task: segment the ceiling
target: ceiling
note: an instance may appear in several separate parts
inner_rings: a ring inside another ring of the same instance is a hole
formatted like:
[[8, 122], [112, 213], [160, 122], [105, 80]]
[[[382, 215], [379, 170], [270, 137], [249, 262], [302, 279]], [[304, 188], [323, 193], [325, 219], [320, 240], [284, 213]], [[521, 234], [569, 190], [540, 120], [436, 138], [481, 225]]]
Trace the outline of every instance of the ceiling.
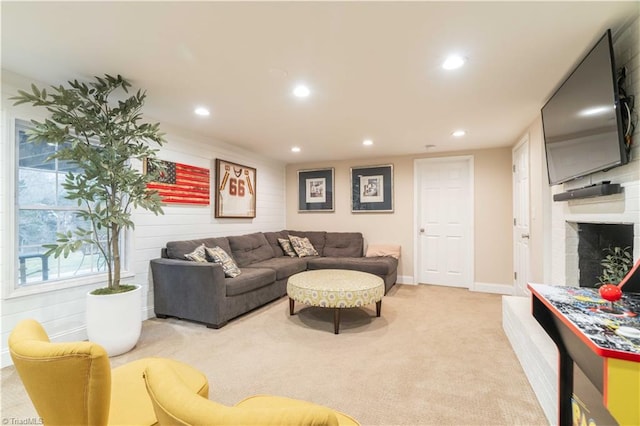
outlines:
[[[184, 129], [207, 140], [228, 142], [273, 159], [290, 163], [390, 156], [508, 146], [512, 145], [530, 125], [551, 93], [607, 28], [612, 28], [614, 36], [640, 12], [640, 2], [156, 2], [2, 2], [2, 68], [48, 84], [59, 84], [71, 79], [90, 79], [93, 75], [120, 74], [148, 92], [144, 116], [172, 128]], [[467, 58], [466, 66], [450, 72], [440, 66], [449, 53], [457, 53]], [[301, 100], [290, 93], [297, 82], [305, 82], [311, 89], [311, 96]], [[194, 115], [195, 106], [207, 106], [212, 113], [207, 118]], [[468, 133], [457, 139], [450, 134], [461, 127]], [[362, 140], [371, 138], [373, 146], [363, 147]], [[291, 153], [293, 145], [302, 148], [300, 153]]]

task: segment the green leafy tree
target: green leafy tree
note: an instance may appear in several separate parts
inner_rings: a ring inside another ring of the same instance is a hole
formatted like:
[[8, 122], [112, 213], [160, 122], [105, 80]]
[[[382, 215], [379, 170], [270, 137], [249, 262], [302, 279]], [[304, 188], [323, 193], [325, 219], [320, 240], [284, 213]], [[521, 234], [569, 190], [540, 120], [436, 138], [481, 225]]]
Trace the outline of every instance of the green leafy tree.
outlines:
[[[116, 99], [127, 93], [131, 83], [121, 76], [104, 75], [89, 83], [83, 83], [76, 80], [67, 82], [69, 87], [51, 86], [50, 91], [31, 85], [31, 93], [21, 90], [13, 98], [15, 105], [27, 103], [37, 107], [43, 107], [50, 113], [50, 117], [41, 122], [32, 119], [33, 129], [29, 131], [28, 142], [57, 144], [58, 150], [47, 159], [66, 161], [80, 168], [82, 173], [68, 171], [63, 184], [68, 199], [77, 201], [78, 209], [75, 213], [79, 218], [91, 224], [89, 230], [81, 227], [57, 235], [55, 244], [44, 245], [49, 255], [66, 257], [86, 244], [94, 244], [105, 259], [108, 277], [108, 288], [100, 292], [113, 293], [125, 290], [130, 286], [120, 286], [121, 264], [120, 244], [123, 230], [135, 228], [131, 216], [132, 208], [141, 208], [157, 214], [163, 214], [161, 200], [157, 192], [148, 190], [146, 184], [158, 178], [157, 174], [163, 169], [156, 157], [157, 149], [151, 148], [151, 142], [161, 146], [165, 141], [158, 123], [141, 123], [141, 110], [147, 94], [139, 90], [124, 100]], [[131, 166], [131, 159], [149, 162], [155, 173], [144, 174]]]

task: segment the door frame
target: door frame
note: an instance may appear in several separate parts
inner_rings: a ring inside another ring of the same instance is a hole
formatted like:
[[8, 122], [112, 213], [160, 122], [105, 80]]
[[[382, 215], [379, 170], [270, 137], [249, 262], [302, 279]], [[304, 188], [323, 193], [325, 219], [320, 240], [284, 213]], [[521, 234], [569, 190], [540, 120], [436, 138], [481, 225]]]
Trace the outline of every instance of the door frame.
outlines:
[[474, 166], [474, 155], [463, 155], [460, 156], [419, 158], [414, 160], [414, 192], [413, 196], [414, 204], [413, 249], [414, 254], [413, 265], [413, 284], [419, 284], [420, 258], [420, 226], [419, 222], [421, 201], [420, 196], [421, 192], [419, 187], [421, 166], [431, 163], [460, 162], [467, 162], [468, 179], [469, 201], [472, 208], [466, 226], [466, 232], [468, 236], [465, 249], [467, 253], [467, 264], [465, 268], [468, 272], [467, 282], [468, 281], [467, 289], [473, 288], [475, 276], [474, 236], [475, 226], [475, 217]]
[[[529, 237], [527, 248], [526, 259], [520, 259], [518, 248], [516, 243], [517, 239], [522, 237], [517, 235], [517, 228], [515, 223], [517, 207], [516, 202], [524, 199], [523, 194], [516, 196], [519, 187], [516, 183], [516, 152], [523, 148], [526, 150], [527, 170], [527, 181], [529, 186], [526, 194], [527, 220], [527, 226], [528, 236], [531, 232], [531, 165], [529, 145], [529, 134], [525, 133], [512, 148], [512, 192], [512, 214], [514, 221], [514, 225], [512, 229], [513, 259], [513, 269], [514, 273], [512, 291], [515, 296], [528, 296], [529, 292], [525, 285], [522, 289], [518, 286], [518, 279], [515, 275], [516, 273], [520, 274], [524, 273], [518, 268], [522, 261], [526, 262], [526, 272], [530, 273], [531, 264], [530, 259], [531, 241]], [[525, 276], [524, 278], [526, 282], [529, 277]]]

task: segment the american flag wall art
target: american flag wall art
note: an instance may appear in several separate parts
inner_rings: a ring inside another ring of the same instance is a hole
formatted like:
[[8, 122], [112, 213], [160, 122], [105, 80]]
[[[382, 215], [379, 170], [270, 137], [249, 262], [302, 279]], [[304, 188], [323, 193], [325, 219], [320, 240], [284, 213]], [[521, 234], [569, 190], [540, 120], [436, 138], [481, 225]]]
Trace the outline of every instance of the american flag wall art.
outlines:
[[[185, 204], [210, 205], [210, 170], [208, 169], [169, 161], [159, 160], [164, 169], [161, 173], [158, 180], [147, 184], [148, 189], [156, 190], [162, 198], [163, 203]], [[145, 173], [153, 172], [154, 170], [151, 164], [145, 161]]]

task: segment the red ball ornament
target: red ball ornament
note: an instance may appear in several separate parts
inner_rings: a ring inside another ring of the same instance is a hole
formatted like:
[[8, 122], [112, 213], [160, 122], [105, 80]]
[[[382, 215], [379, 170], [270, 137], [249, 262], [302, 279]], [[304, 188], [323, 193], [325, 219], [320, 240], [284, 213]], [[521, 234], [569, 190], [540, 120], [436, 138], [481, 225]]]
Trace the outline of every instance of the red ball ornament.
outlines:
[[604, 284], [599, 289], [600, 296], [604, 299], [613, 302], [620, 300], [622, 296], [622, 291], [618, 286], [611, 284]]

